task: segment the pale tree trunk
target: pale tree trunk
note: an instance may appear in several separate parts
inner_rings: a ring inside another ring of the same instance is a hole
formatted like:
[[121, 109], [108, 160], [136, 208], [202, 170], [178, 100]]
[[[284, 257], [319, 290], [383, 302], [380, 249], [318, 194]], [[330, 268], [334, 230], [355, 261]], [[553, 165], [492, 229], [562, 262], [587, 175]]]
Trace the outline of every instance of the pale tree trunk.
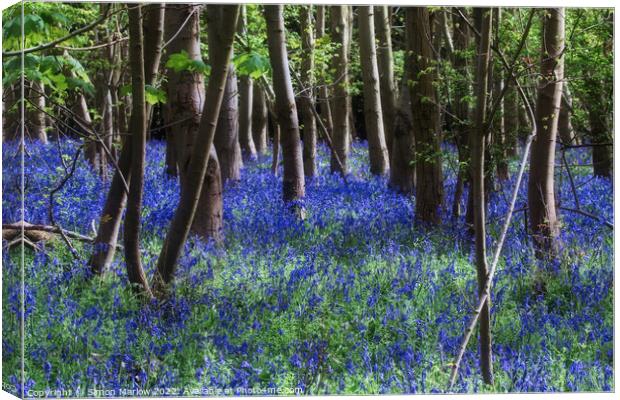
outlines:
[[283, 198], [285, 202], [291, 202], [303, 199], [305, 195], [305, 183], [297, 113], [289, 66], [284, 29], [283, 6], [265, 5], [264, 11], [267, 28], [267, 39], [270, 58], [273, 71], [273, 77], [275, 97], [275, 105], [279, 124], [281, 128], [281, 140], [283, 156]]
[[415, 163], [411, 162], [415, 160], [415, 141], [413, 133], [410, 98], [410, 94], [406, 84], [406, 79], [403, 79], [400, 92], [399, 106], [395, 117], [395, 121], [393, 125], [393, 134], [392, 151], [390, 159], [390, 177], [389, 186], [403, 194], [412, 194], [415, 188]]
[[[349, 83], [348, 69], [349, 57], [349, 37], [346, 6], [339, 5], [330, 7], [331, 33], [331, 38], [333, 43], [339, 44], [338, 50], [332, 60], [332, 69], [336, 72], [332, 79], [336, 82], [333, 87], [333, 98], [331, 107], [333, 123], [333, 128], [332, 139], [335, 151], [339, 158], [346, 173], [349, 169], [347, 164], [351, 136], [350, 129], [349, 108], [347, 103]], [[332, 155], [330, 168], [332, 173], [339, 171], [339, 166], [336, 158]]]
[[[180, 179], [181, 192], [188, 190], [187, 186], [191, 181], [188, 170], [200, 127], [201, 115], [204, 108], [205, 91], [204, 86], [204, 76], [201, 72], [182, 71], [176, 72], [171, 69], [168, 73], [168, 99], [167, 104], [169, 109], [166, 115], [165, 125], [169, 125], [168, 132], [172, 137], [176, 153], [175, 158]], [[219, 161], [214, 147], [211, 146], [206, 173], [196, 213], [192, 225], [191, 231], [205, 240], [211, 238], [217, 241], [221, 239], [222, 218], [223, 212], [222, 185]], [[187, 21], [184, 27], [169, 44], [169, 55], [185, 51], [192, 60], [201, 60], [200, 39], [200, 6], [196, 5], [189, 7], [185, 4], [167, 4], [168, 11], [166, 18], [166, 35], [171, 36], [176, 33], [183, 22]]]
[[167, 292], [167, 286], [174, 276], [176, 265], [190, 230], [199, 202], [208, 167], [208, 161], [215, 134], [218, 116], [224, 95], [230, 60], [231, 60], [237, 18], [239, 11], [239, 5], [207, 5], [207, 20], [209, 51], [211, 69], [198, 131], [187, 170], [188, 181], [185, 189], [181, 193], [181, 197], [167, 233], [157, 264], [157, 270], [154, 282], [155, 293], [159, 296], [165, 296]]
[[[331, 137], [333, 137], [333, 122], [329, 97], [329, 90], [323, 79], [319, 84], [320, 84], [317, 103], [322, 121]], [[319, 40], [325, 35], [326, 7], [327, 6], [317, 5], [316, 36], [317, 40]]]
[[32, 90], [30, 92], [29, 101], [31, 102], [30, 109], [28, 113], [28, 122], [25, 130], [26, 136], [33, 140], [37, 140], [47, 144], [46, 121], [45, 114], [42, 110], [46, 108], [46, 103], [44, 93], [44, 84], [32, 80], [31, 85]]
[[301, 6], [300, 14], [301, 24], [302, 56], [301, 77], [305, 90], [301, 97], [303, 128], [302, 134], [303, 140], [303, 159], [305, 176], [311, 178], [316, 175], [316, 156], [317, 128], [315, 118], [312, 109], [314, 106], [314, 87], [315, 82], [314, 75], [314, 38], [312, 16], [312, 6]]
[[[454, 111], [457, 118], [454, 125], [459, 163], [459, 168], [453, 201], [452, 212], [453, 217], [458, 217], [461, 213], [461, 200], [466, 182], [471, 182], [468, 166], [470, 156], [469, 147], [469, 136], [470, 128], [469, 124], [470, 116], [470, 106], [466, 97], [471, 91], [471, 79], [469, 58], [466, 53], [470, 46], [471, 37], [468, 25], [458, 12], [453, 14], [454, 38], [453, 42], [454, 50], [452, 59], [453, 65], [457, 75], [455, 86], [454, 103]], [[460, 11], [465, 15], [466, 11], [464, 8]]]
[[132, 149], [131, 172], [131, 184], [127, 201], [124, 230], [124, 249], [126, 266], [129, 282], [135, 289], [148, 296], [152, 296], [142, 265], [140, 250], [140, 228], [144, 178], [144, 173], [146, 146], [146, 106], [144, 89], [145, 85], [143, 37], [142, 28], [142, 5], [137, 6], [129, 9], [129, 29], [131, 77], [133, 102], [130, 122]]
[[[249, 76], [246, 75], [239, 77], [238, 89], [239, 91], [239, 141], [242, 154], [243, 160], [255, 160], [257, 156], [256, 149], [252, 134], [252, 122], [253, 86], [253, 81]], [[246, 6], [241, 4], [241, 10], [238, 23], [238, 33], [243, 37], [247, 37], [247, 25]]]
[[383, 113], [383, 122], [386, 145], [391, 158], [394, 125], [396, 120], [397, 109], [396, 96], [396, 89], [394, 81], [394, 63], [392, 47], [390, 13], [389, 6], [374, 6], [374, 18], [378, 43], [376, 48], [379, 75], [381, 98], [381, 106]]
[[443, 199], [443, 182], [440, 147], [441, 137], [441, 129], [439, 125], [439, 111], [436, 100], [436, 91], [434, 85], [437, 80], [433, 62], [434, 58], [430, 41], [431, 36], [429, 14], [428, 7], [411, 7], [406, 10], [407, 43], [409, 56], [408, 80], [411, 99], [412, 119], [416, 148], [416, 219], [426, 223], [439, 224], [441, 220], [440, 209]]
[[359, 6], [358, 11], [360, 50], [360, 57], [363, 79], [364, 111], [369, 150], [370, 168], [371, 173], [377, 175], [384, 175], [388, 173], [389, 169], [389, 158], [385, 140], [383, 117], [380, 94], [379, 77], [375, 44], [374, 17], [374, 11], [373, 6]]
[[239, 140], [239, 117], [238, 113], [239, 109], [239, 102], [237, 80], [233, 65], [230, 63], [225, 89], [224, 97], [217, 123], [217, 128], [214, 143], [218, 157], [220, 162], [221, 176], [223, 183], [229, 180], [236, 182], [240, 180], [240, 171], [242, 164], [241, 150]]
[[[495, 154], [497, 158], [496, 162], [497, 168], [497, 176], [500, 181], [505, 181], [509, 179], [508, 162], [507, 142], [506, 138], [505, 125], [504, 98], [500, 99], [499, 105], [493, 119], [494, 138], [496, 149]], [[500, 68], [495, 68], [493, 72], [493, 99], [499, 99], [504, 87], [503, 70]], [[497, 48], [501, 48], [500, 39], [500, 32], [502, 9], [496, 6], [493, 10], [493, 17], [494, 43]]]
[[507, 156], [516, 156], [518, 148], [519, 117], [519, 99], [513, 82], [506, 82], [508, 88], [505, 97], [504, 107], [505, 113], [504, 124], [505, 122], [505, 129], [507, 152]]
[[564, 62], [563, 58], [565, 30], [564, 8], [553, 8], [543, 10], [543, 27], [541, 55], [541, 79], [539, 84], [536, 108], [536, 121], [537, 135], [532, 145], [532, 152], [530, 160], [530, 171], [528, 189], [528, 204], [530, 219], [530, 225], [533, 235], [537, 256], [543, 258], [554, 258], [558, 251], [559, 222], [557, 218], [554, 188], [554, 171], [556, 140], [562, 89]]
[[[484, 166], [486, 134], [485, 129], [487, 106], [487, 97], [490, 55], [491, 30], [493, 15], [492, 9], [482, 8], [475, 13], [476, 18], [483, 19], [479, 23], [481, 27], [481, 37], [479, 41], [476, 76], [476, 94], [475, 127], [470, 139], [473, 201], [476, 264], [479, 296], [483, 294], [488, 272], [486, 256], [485, 177], [485, 170]], [[490, 299], [487, 299], [483, 307], [479, 318], [480, 336], [480, 365], [484, 383], [493, 384], [492, 345], [490, 326]]]
[[253, 138], [256, 148], [258, 154], [263, 155], [267, 152], [267, 139], [268, 111], [264, 90], [258, 85], [254, 88], [252, 118], [252, 132]]
[[573, 145], [577, 143], [574, 130], [571, 122], [572, 110], [572, 98], [570, 94], [567, 82], [564, 82], [560, 110], [558, 125], [558, 133], [563, 145]]
[[[89, 260], [89, 265], [92, 273], [98, 275], [102, 274], [107, 271], [114, 257], [123, 212], [127, 199], [125, 183], [130, 186], [131, 180], [131, 170], [133, 154], [132, 144], [133, 138], [122, 139], [122, 149], [118, 158], [118, 170], [115, 170], [100, 218], [96, 237], [93, 243], [93, 252]], [[145, 84], [152, 84], [159, 67], [159, 61], [144, 64], [144, 76], [149, 76], [151, 80], [145, 82]], [[119, 113], [115, 119], [118, 123], [118, 131], [126, 131], [124, 114], [121, 107], [116, 107]], [[122, 78], [119, 72], [115, 70], [112, 78], [113, 96], [118, 93], [114, 85], [118, 86]], [[162, 55], [150, 55], [144, 54], [144, 60], [158, 60]], [[161, 43], [149, 47], [150, 51], [161, 51]], [[162, 38], [156, 38], [160, 43]]]

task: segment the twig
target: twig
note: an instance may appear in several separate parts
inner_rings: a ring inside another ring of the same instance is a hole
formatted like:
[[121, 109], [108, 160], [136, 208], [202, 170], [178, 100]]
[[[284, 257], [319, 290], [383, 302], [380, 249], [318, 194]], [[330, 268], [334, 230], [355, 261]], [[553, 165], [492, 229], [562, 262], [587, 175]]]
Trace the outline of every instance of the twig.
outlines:
[[85, 47], [79, 47], [55, 46], [58, 48], [69, 51], [89, 51], [107, 47], [109, 47], [117, 43], [122, 42], [128, 40], [128, 37], [124, 37], [113, 41], [96, 45]]
[[580, 209], [575, 209], [563, 207], [559, 207], [560, 210], [577, 213], [583, 216], [588, 217], [597, 221], [603, 224], [612, 230], [614, 229], [614, 228], [613, 224], [595, 215]]

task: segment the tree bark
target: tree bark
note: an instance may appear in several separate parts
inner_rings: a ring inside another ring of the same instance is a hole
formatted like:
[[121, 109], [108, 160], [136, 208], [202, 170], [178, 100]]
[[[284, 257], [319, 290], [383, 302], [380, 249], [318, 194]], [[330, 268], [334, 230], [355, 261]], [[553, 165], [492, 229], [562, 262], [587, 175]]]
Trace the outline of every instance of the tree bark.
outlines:
[[510, 156], [516, 156], [518, 148], [519, 118], [519, 100], [518, 95], [514, 87], [514, 83], [510, 82], [507, 82], [508, 86], [505, 96], [504, 108], [505, 110], [505, 120], [504, 118], [506, 139], [507, 155]]
[[[454, 37], [453, 43], [454, 49], [452, 60], [457, 76], [455, 87], [455, 95], [454, 110], [457, 118], [454, 125], [459, 163], [459, 167], [453, 200], [452, 213], [453, 217], [458, 217], [461, 213], [461, 200], [466, 182], [471, 182], [470, 175], [470, 171], [468, 167], [470, 158], [469, 146], [470, 118], [470, 107], [467, 97], [471, 90], [471, 85], [470, 62], [467, 53], [470, 46], [471, 36], [469, 31], [469, 27], [459, 13], [453, 13]], [[462, 9], [461, 12], [465, 15], [466, 10]]]
[[125, 217], [124, 240], [124, 247], [126, 267], [129, 281], [139, 292], [151, 297], [151, 291], [142, 266], [140, 250], [140, 226], [144, 179], [144, 173], [146, 146], [146, 114], [144, 57], [142, 23], [142, 5], [137, 6], [129, 9], [129, 30], [131, 75], [133, 103], [130, 121], [132, 148], [131, 173], [131, 184], [127, 200], [127, 208]]
[[[333, 129], [332, 138], [334, 149], [340, 160], [346, 172], [349, 169], [347, 164], [351, 135], [350, 131], [349, 108], [347, 103], [349, 83], [348, 69], [349, 57], [349, 26], [347, 20], [347, 15], [346, 6], [339, 5], [330, 7], [331, 33], [332, 42], [340, 45], [335, 56], [332, 58], [332, 68], [335, 72], [333, 79], [336, 82], [333, 87], [333, 98], [331, 107], [333, 122]], [[335, 157], [331, 156], [330, 168], [332, 173], [339, 171], [339, 167]]]
[[592, 148], [592, 154], [593, 172], [595, 176], [611, 178], [613, 167], [613, 146], [605, 145], [600, 144], [613, 142], [609, 132], [607, 117], [602, 108], [591, 105], [588, 112], [588, 116], [590, 124], [591, 136], [592, 144], [595, 144]]
[[[482, 8], [475, 16], [481, 19], [481, 35], [478, 52], [476, 76], [476, 95], [475, 130], [471, 136], [472, 187], [473, 195], [476, 264], [478, 283], [478, 295], [482, 296], [486, 282], [488, 271], [486, 255], [485, 180], [485, 157], [487, 97], [490, 56], [491, 28], [493, 16], [491, 8]], [[480, 318], [480, 364], [484, 383], [493, 384], [492, 343], [490, 325], [490, 299], [487, 299], [481, 311]]]
[[242, 158], [239, 140], [239, 102], [237, 80], [233, 65], [231, 63], [227, 77], [224, 97], [217, 123], [218, 123], [214, 143], [220, 163], [221, 178], [224, 183], [229, 180], [236, 182], [240, 180], [240, 171], [242, 164]]
[[[169, 125], [168, 132], [174, 140], [173, 146], [176, 151], [177, 168], [179, 173], [181, 188], [181, 192], [188, 190], [187, 186], [191, 181], [188, 168], [192, 157], [197, 135], [200, 128], [201, 114], [204, 107], [205, 92], [204, 85], [204, 76], [201, 72], [183, 71], [176, 72], [171, 69], [168, 73], [168, 103], [169, 111], [166, 115], [165, 125]], [[219, 161], [214, 147], [211, 147], [208, 159], [207, 171], [196, 213], [190, 230], [205, 240], [212, 238], [218, 242], [221, 238], [222, 218], [223, 212], [222, 185]], [[185, 4], [167, 4], [168, 10], [166, 21], [168, 36], [179, 33], [169, 44], [169, 54], [185, 51], [191, 60], [202, 60], [200, 45], [200, 6], [196, 5], [189, 7]], [[177, 32], [183, 21], [187, 21], [183, 29]]]
[[393, 134], [392, 151], [390, 159], [390, 179], [389, 183], [390, 187], [403, 194], [413, 194], [415, 187], [415, 176], [416, 170], [414, 161], [415, 159], [415, 140], [413, 132], [411, 109], [410, 94], [406, 82], [403, 78], [400, 93], [399, 105], [393, 126]]
[[157, 296], [166, 296], [166, 285], [172, 280], [181, 251], [186, 240], [196, 212], [202, 192], [202, 188], [208, 168], [208, 156], [211, 151], [221, 105], [224, 95], [230, 60], [232, 53], [234, 36], [239, 9], [239, 5], [207, 5], [207, 20], [210, 62], [211, 68], [200, 125], [187, 170], [188, 181], [186, 189], [182, 191], [180, 201], [171, 223], [158, 260], [154, 286]]
[[254, 142], [256, 146], [257, 153], [261, 155], [265, 154], [267, 150], [267, 139], [268, 111], [264, 91], [258, 84], [254, 89], [253, 101], [252, 108], [253, 106], [252, 115], [252, 133]]
[[360, 50], [360, 60], [362, 69], [364, 104], [364, 112], [369, 152], [370, 170], [373, 175], [386, 175], [389, 170], [389, 158], [385, 138], [382, 106], [381, 102], [377, 56], [375, 46], [374, 11], [374, 6], [359, 6], [358, 11]]
[[572, 98], [568, 89], [568, 83], [564, 81], [558, 125], [558, 133], [563, 145], [572, 145], [576, 144], [575, 132], [571, 123], [572, 105]]
[[381, 100], [381, 106], [383, 114], [383, 122], [386, 145], [390, 157], [391, 157], [394, 128], [397, 112], [396, 89], [394, 81], [394, 61], [392, 47], [390, 13], [389, 7], [385, 5], [374, 7], [375, 14], [374, 15], [377, 39], [377, 58], [380, 84]]
[[306, 177], [311, 178], [316, 175], [316, 157], [317, 127], [312, 107], [314, 107], [314, 86], [315, 82], [314, 75], [314, 38], [312, 16], [312, 5], [301, 6], [300, 14], [301, 24], [302, 61], [301, 72], [301, 79], [305, 88], [301, 101], [303, 125], [302, 135], [303, 139], [303, 157], [304, 173]]
[[544, 9], [543, 18], [543, 27], [541, 55], [541, 78], [538, 89], [536, 109], [536, 116], [537, 136], [532, 145], [532, 152], [530, 160], [530, 174], [528, 188], [528, 205], [530, 216], [530, 226], [533, 234], [537, 257], [552, 258], [556, 256], [558, 251], [557, 239], [559, 234], [559, 222], [557, 218], [554, 188], [554, 172], [556, 140], [562, 89], [563, 72], [564, 30], [564, 8], [559, 8]]
[[441, 130], [439, 124], [439, 111], [436, 100], [436, 91], [434, 85], [436, 81], [436, 72], [433, 65], [434, 56], [432, 51], [429, 12], [427, 7], [412, 7], [407, 9], [406, 15], [407, 42], [409, 59], [408, 82], [411, 99], [412, 118], [416, 148], [416, 219], [426, 223], [439, 224], [441, 220], [440, 207], [443, 201], [443, 184], [440, 146], [441, 138]]
[[[323, 123], [330, 135], [330, 137], [333, 137], [333, 122], [330, 102], [329, 99], [329, 90], [324, 79], [320, 83], [320, 84], [317, 102], [321, 118]], [[326, 7], [327, 6], [317, 5], [316, 36], [317, 40], [321, 39], [325, 35]]]
[[275, 97], [275, 103], [278, 121], [281, 128], [281, 140], [283, 156], [283, 198], [285, 202], [290, 202], [303, 199], [305, 192], [305, 183], [303, 171], [303, 164], [300, 143], [300, 138], [296, 107], [289, 67], [284, 30], [283, 6], [265, 5], [264, 10], [265, 18], [267, 25], [267, 36], [268, 48], [272, 67]]
[[[505, 128], [504, 98], [501, 98], [493, 119], [494, 140], [496, 149], [495, 154], [496, 159], [497, 177], [500, 181], [505, 181], [509, 180], [508, 161], [507, 142]], [[493, 74], [493, 99], [499, 99], [505, 85], [502, 68], [495, 68]], [[497, 48], [501, 48], [500, 37], [500, 32], [502, 9], [496, 6], [493, 10], [493, 17], [494, 43]]]
[[[256, 149], [252, 133], [252, 122], [253, 86], [253, 82], [250, 76], [245, 75], [239, 77], [239, 141], [243, 160], [255, 160], [257, 156]], [[242, 4], [238, 24], [238, 33], [243, 37], [247, 37], [247, 25], [246, 6]]]
[[32, 90], [30, 92], [29, 100], [32, 104], [28, 114], [28, 122], [25, 131], [27, 134], [26, 136], [33, 140], [37, 140], [43, 143], [47, 143], [46, 122], [45, 114], [42, 110], [46, 108], [46, 103], [44, 94], [44, 86], [41, 82], [31, 81]]

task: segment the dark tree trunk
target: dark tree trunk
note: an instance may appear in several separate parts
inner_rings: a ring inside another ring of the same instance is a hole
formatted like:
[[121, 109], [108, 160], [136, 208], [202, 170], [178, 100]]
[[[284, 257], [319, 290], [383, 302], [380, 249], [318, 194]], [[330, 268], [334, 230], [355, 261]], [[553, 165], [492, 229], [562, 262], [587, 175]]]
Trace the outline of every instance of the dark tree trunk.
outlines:
[[[481, 19], [481, 38], [479, 42], [476, 77], [476, 96], [475, 129], [471, 136], [471, 166], [473, 199], [473, 209], [475, 238], [476, 264], [478, 283], [478, 293], [480, 297], [483, 293], [488, 273], [486, 254], [486, 242], [485, 211], [486, 207], [485, 196], [485, 165], [484, 160], [485, 156], [487, 97], [490, 56], [490, 49], [492, 17], [492, 10], [488, 8], [482, 8], [476, 13], [476, 17]], [[492, 343], [490, 325], [490, 299], [487, 299], [481, 311], [479, 322], [480, 326], [480, 364], [484, 383], [493, 384]]]
[[390, 11], [389, 6], [384, 5], [374, 6], [375, 13], [374, 17], [377, 37], [377, 56], [381, 96], [381, 104], [383, 115], [383, 122], [386, 145], [390, 158], [393, 146], [392, 139], [397, 112], [396, 93], [396, 89], [394, 81], [394, 63], [392, 47], [391, 32]]
[[259, 85], [254, 88], [252, 119], [252, 130], [253, 138], [258, 154], [263, 155], [267, 152], [267, 138], [268, 116], [268, 110], [264, 91]]
[[129, 23], [130, 57], [132, 89], [132, 110], [130, 122], [132, 149], [131, 172], [131, 184], [127, 201], [124, 230], [124, 243], [125, 259], [129, 282], [139, 291], [150, 297], [151, 291], [142, 266], [140, 250], [140, 228], [144, 178], [144, 173], [146, 146], [146, 115], [144, 58], [142, 24], [142, 6], [138, 6], [129, 9]]
[[232, 63], [228, 71], [223, 102], [220, 111], [214, 144], [219, 158], [222, 179], [223, 183], [229, 180], [236, 182], [240, 180], [240, 171], [242, 164], [241, 150], [239, 141], [238, 108], [239, 99], [238, 95], [237, 78]]
[[[181, 192], [187, 190], [187, 186], [191, 180], [188, 169], [199, 130], [205, 95], [203, 74], [199, 72], [183, 71], [176, 72], [171, 69], [168, 73], [168, 104], [169, 110], [165, 124], [169, 126], [168, 131], [174, 139], [173, 146], [176, 151], [175, 159], [177, 160], [181, 186]], [[210, 151], [206, 175], [191, 231], [205, 240], [211, 238], [219, 241], [222, 227], [223, 206], [221, 177], [218, 158], [214, 147]], [[192, 60], [201, 60], [200, 41], [200, 19], [199, 6], [188, 7], [184, 4], [169, 4], [166, 22], [168, 36], [174, 35], [183, 22], [187, 21], [184, 27], [169, 44], [169, 54], [185, 51]]]
[[289, 67], [284, 30], [283, 6], [265, 5], [264, 10], [265, 18], [267, 25], [267, 39], [270, 58], [273, 71], [273, 77], [275, 97], [275, 103], [278, 121], [281, 128], [281, 139], [283, 154], [283, 198], [285, 202], [289, 202], [302, 199], [305, 194], [305, 183], [303, 171], [303, 165], [300, 142], [300, 138], [296, 107]]
[[302, 51], [303, 55], [302, 62], [301, 79], [306, 91], [303, 93], [301, 101], [303, 124], [303, 156], [304, 172], [305, 176], [310, 178], [316, 176], [316, 156], [317, 128], [315, 118], [312, 109], [314, 105], [314, 38], [312, 16], [312, 6], [301, 6], [300, 16], [301, 22], [301, 27]]
[[158, 260], [154, 284], [155, 292], [160, 296], [164, 296], [166, 292], [166, 286], [173, 278], [177, 262], [190, 230], [202, 193], [202, 188], [207, 173], [209, 156], [214, 139], [218, 116], [224, 95], [226, 83], [232, 51], [239, 6], [207, 5], [207, 22], [211, 70], [198, 132], [196, 138], [187, 170], [188, 181], [186, 187], [181, 193], [180, 201], [171, 223]]
[[530, 225], [533, 235], [537, 256], [543, 258], [552, 258], [556, 256], [558, 251], [557, 239], [559, 234], [559, 222], [557, 218], [554, 188], [554, 171], [556, 140], [562, 89], [563, 72], [564, 30], [564, 8], [559, 8], [544, 9], [543, 18], [543, 27], [541, 55], [541, 79], [539, 84], [536, 108], [536, 121], [537, 135], [532, 145], [532, 152], [530, 160], [530, 171], [528, 189], [528, 204], [530, 219]]
[[[505, 181], [509, 179], [508, 161], [507, 142], [505, 128], [505, 121], [504, 98], [499, 99], [499, 105], [493, 119], [494, 144], [496, 148], [494, 153], [496, 158], [497, 178], [501, 181]], [[498, 67], [493, 70], [493, 100], [500, 98], [505, 84], [503, 76], [503, 69]], [[500, 37], [500, 32], [502, 9], [496, 6], [493, 10], [493, 17], [494, 43], [497, 48], [501, 48]]]
[[430, 40], [431, 36], [429, 12], [427, 7], [412, 7], [407, 9], [406, 16], [407, 41], [409, 57], [408, 79], [411, 99], [412, 119], [416, 148], [416, 219], [430, 224], [439, 224], [441, 220], [440, 209], [443, 199], [443, 184], [440, 145], [441, 139], [441, 130], [439, 124], [439, 111], [436, 100], [436, 91], [434, 85], [437, 79], [433, 64], [434, 57]]
[[[462, 17], [457, 13], [453, 13], [454, 36], [453, 46], [455, 50], [452, 57], [454, 68], [457, 74], [457, 79], [455, 85], [455, 99], [454, 104], [455, 114], [457, 118], [454, 125], [459, 161], [459, 167], [452, 208], [452, 215], [457, 218], [461, 213], [461, 200], [466, 182], [471, 182], [468, 165], [470, 156], [469, 150], [470, 110], [469, 102], [466, 97], [471, 91], [471, 75], [469, 71], [469, 58], [466, 53], [470, 46], [470, 42], [471, 38], [468, 26]], [[461, 12], [465, 15], [466, 10], [462, 9]]]
[[364, 112], [369, 151], [370, 167], [371, 173], [377, 175], [384, 175], [388, 173], [389, 169], [389, 159], [388, 152], [386, 147], [379, 81], [379, 76], [375, 43], [374, 16], [374, 10], [373, 6], [359, 6], [358, 11], [359, 23], [360, 57], [363, 78]]
[[[339, 44], [338, 50], [332, 61], [332, 68], [335, 72], [334, 81], [337, 81], [333, 88], [333, 98], [331, 107], [333, 122], [333, 127], [332, 138], [334, 149], [346, 172], [348, 169], [347, 162], [351, 136], [350, 129], [349, 108], [347, 103], [349, 82], [348, 70], [349, 56], [349, 27], [347, 19], [347, 15], [346, 6], [339, 5], [330, 7], [331, 33], [332, 42]], [[332, 173], [339, 171], [339, 166], [336, 158], [332, 155], [330, 168]]]
[[399, 105], [393, 126], [393, 145], [390, 161], [390, 177], [389, 186], [403, 194], [413, 194], [415, 187], [415, 176], [416, 170], [414, 161], [415, 159], [415, 143], [412, 123], [410, 94], [406, 84], [406, 79], [403, 79], [401, 86], [400, 94]]
[[[333, 137], [333, 122], [330, 102], [329, 99], [329, 91], [327, 86], [324, 81], [321, 81], [317, 101], [322, 121], [331, 137]], [[317, 40], [320, 40], [325, 34], [326, 6], [317, 5], [316, 36]]]
[[607, 144], [612, 142], [609, 132], [607, 117], [602, 108], [598, 108], [590, 105], [588, 115], [590, 124], [592, 143], [596, 145], [592, 147], [592, 154], [593, 172], [595, 176], [612, 178], [613, 160], [613, 153], [612, 155], [613, 146], [600, 144]]
[[508, 88], [505, 97], [504, 107], [505, 111], [505, 119], [504, 117], [507, 153], [508, 156], [516, 156], [518, 148], [519, 117], [519, 99], [513, 82], [506, 82]]

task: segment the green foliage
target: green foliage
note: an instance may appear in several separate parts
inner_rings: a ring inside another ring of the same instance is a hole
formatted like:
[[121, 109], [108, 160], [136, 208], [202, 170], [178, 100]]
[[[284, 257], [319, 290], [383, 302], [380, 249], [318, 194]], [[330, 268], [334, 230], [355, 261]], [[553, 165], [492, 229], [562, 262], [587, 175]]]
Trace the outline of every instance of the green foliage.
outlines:
[[166, 63], [166, 67], [177, 73], [185, 71], [192, 72], [198, 72], [207, 75], [211, 68], [200, 59], [193, 59], [189, 57], [188, 53], [183, 49], [180, 53], [174, 53], [170, 55], [168, 60]]
[[165, 91], [159, 88], [155, 87], [151, 85], [145, 85], [145, 95], [147, 103], [152, 105], [159, 104], [163, 104], [167, 102], [167, 96]]
[[243, 76], [249, 76], [253, 79], [257, 79], [269, 73], [271, 69], [270, 60], [265, 56], [255, 51], [250, 51], [248, 52], [237, 55], [233, 60], [238, 75]]

